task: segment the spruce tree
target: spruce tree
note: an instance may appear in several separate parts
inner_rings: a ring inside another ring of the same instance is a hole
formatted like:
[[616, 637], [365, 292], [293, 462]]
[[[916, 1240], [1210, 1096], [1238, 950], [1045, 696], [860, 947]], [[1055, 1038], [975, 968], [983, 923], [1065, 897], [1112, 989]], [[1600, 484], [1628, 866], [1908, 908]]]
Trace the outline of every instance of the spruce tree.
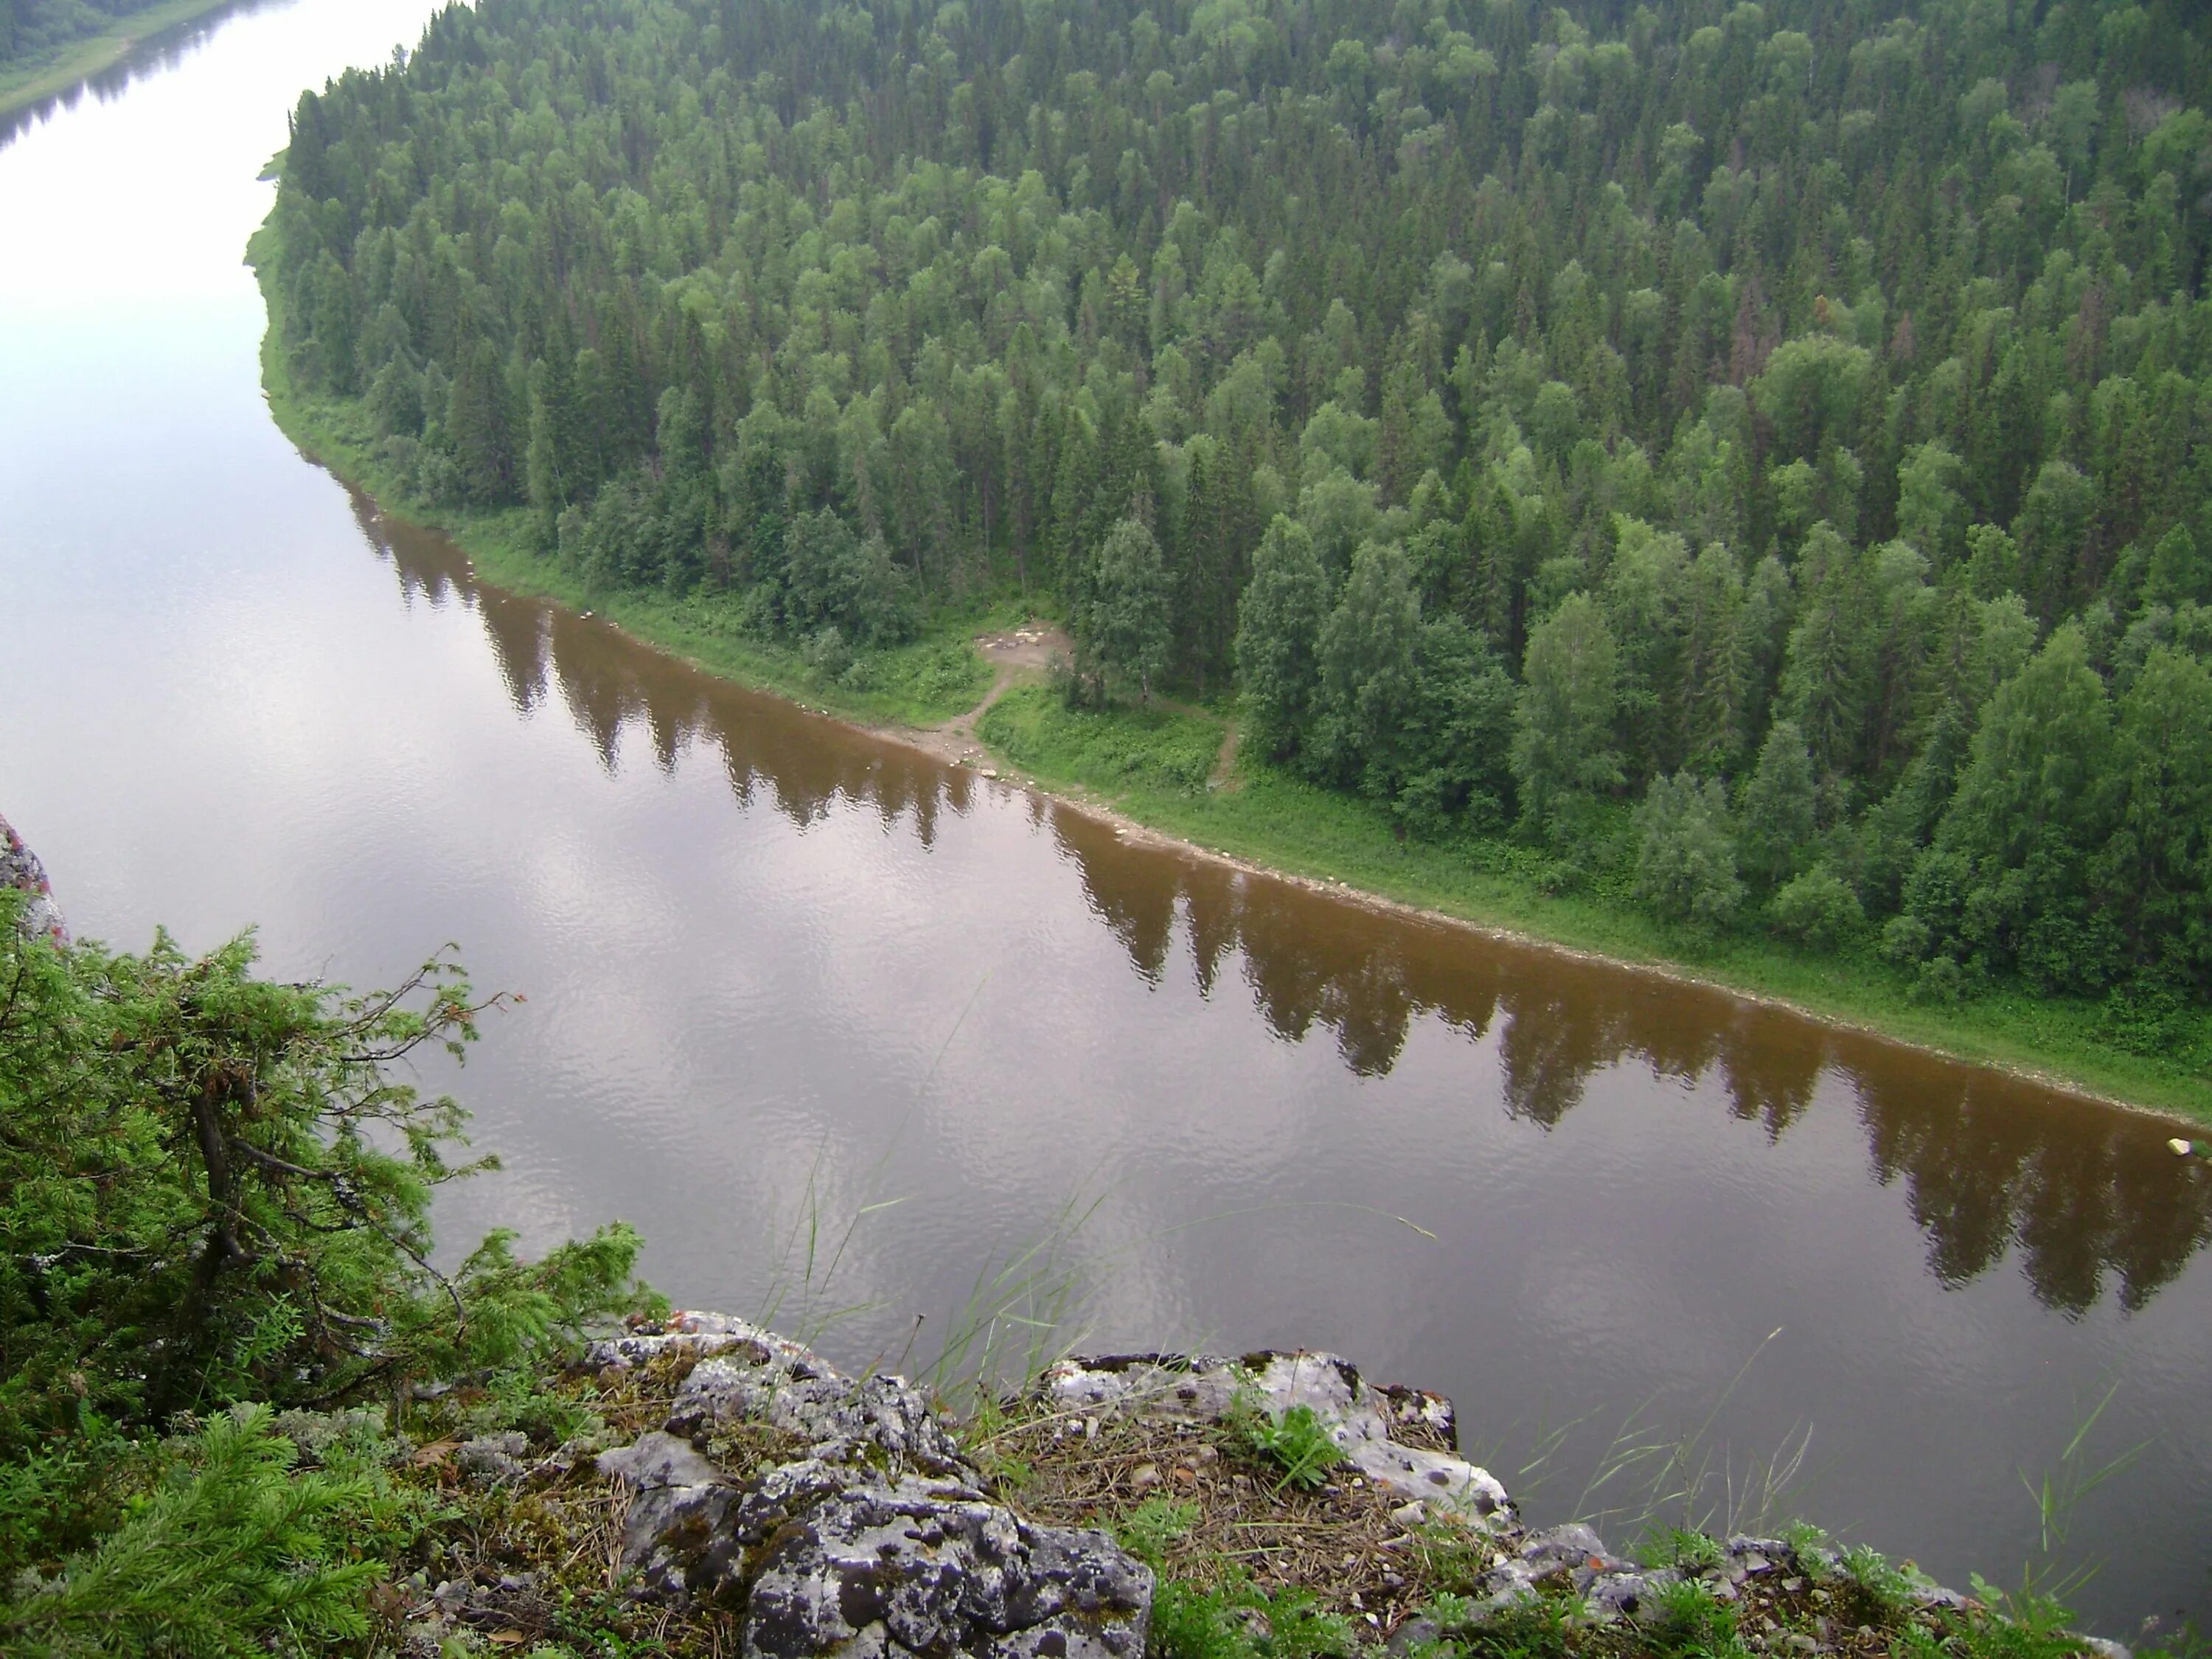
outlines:
[[1235, 654], [1253, 744], [1258, 752], [1281, 759], [1297, 753], [1304, 743], [1315, 712], [1319, 684], [1319, 639], [1329, 604], [1327, 580], [1305, 528], [1289, 518], [1277, 516], [1255, 555], [1253, 576], [1241, 603]]
[[1531, 631], [1516, 709], [1511, 757], [1523, 823], [1547, 835], [1556, 835], [1575, 802], [1618, 785], [1622, 780], [1621, 757], [1613, 745], [1613, 723], [1617, 705], [1617, 648], [1601, 607], [1587, 592], [1575, 592]]

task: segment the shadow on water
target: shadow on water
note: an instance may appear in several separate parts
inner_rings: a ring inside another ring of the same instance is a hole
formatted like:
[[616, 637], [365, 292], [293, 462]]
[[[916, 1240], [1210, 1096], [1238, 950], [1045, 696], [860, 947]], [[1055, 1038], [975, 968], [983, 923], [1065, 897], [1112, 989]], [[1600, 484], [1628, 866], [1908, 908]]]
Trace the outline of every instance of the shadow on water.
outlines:
[[0, 149], [58, 112], [76, 108], [88, 95], [101, 104], [120, 98], [137, 82], [173, 69], [230, 21], [260, 12], [276, 10], [297, 3], [297, 0], [231, 0], [228, 3], [140, 38], [118, 61], [56, 93], [0, 115]]
[[[2212, 1186], [2199, 1160], [2172, 1158], [2161, 1125], [2136, 1115], [1694, 985], [1366, 908], [1158, 845], [1132, 843], [1107, 823], [1032, 795], [1028, 808], [1079, 876], [1089, 907], [1147, 983], [1161, 986], [1181, 942], [1201, 995], [1221, 995], [1232, 963], [1274, 1035], [1296, 1044], [1328, 1034], [1350, 1073], [1376, 1079], [1393, 1071], [1416, 1018], [1431, 1017], [1479, 1042], [1495, 1030], [1507, 1113], [1548, 1132], [1576, 1109], [1593, 1076], [1628, 1061], [1686, 1085], [1715, 1075], [1731, 1111], [1778, 1146], [1808, 1109], [1824, 1073], [1849, 1085], [1868, 1141], [1869, 1179], [1903, 1188], [1934, 1278], [1948, 1287], [1972, 1281], [2014, 1249], [2039, 1301], [2070, 1316], [2095, 1307], [2110, 1285], [2122, 1310], [2140, 1310], [2212, 1238]], [[701, 673], [598, 621], [476, 583], [462, 555], [443, 537], [389, 520], [356, 495], [354, 510], [369, 542], [392, 563], [409, 603], [466, 605], [481, 617], [518, 714], [562, 705], [611, 771], [624, 762], [623, 732], [641, 732], [664, 770], [690, 749], [717, 748], [738, 802], [769, 804], [803, 830], [843, 801], [865, 805], [931, 846], [942, 811], [966, 814], [983, 791], [1006, 787]]]

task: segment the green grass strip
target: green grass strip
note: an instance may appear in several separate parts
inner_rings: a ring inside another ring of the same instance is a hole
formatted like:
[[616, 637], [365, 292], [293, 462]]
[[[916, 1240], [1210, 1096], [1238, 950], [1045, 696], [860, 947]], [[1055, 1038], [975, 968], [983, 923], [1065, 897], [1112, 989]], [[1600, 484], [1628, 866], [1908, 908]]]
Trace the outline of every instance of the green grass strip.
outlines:
[[2033, 1075], [2094, 1096], [2212, 1122], [2212, 1080], [2186, 1060], [2136, 1054], [2101, 1037], [2102, 1006], [2080, 1000], [2040, 997], [2015, 983], [1948, 1006], [1913, 1000], [1906, 976], [1875, 955], [1870, 938], [1831, 955], [1751, 933], [1706, 938], [1667, 926], [1607, 891], [1547, 891], [1550, 859], [1508, 840], [1470, 836], [1447, 845], [1399, 839], [1395, 820], [1372, 803], [1316, 786], [1264, 763], [1242, 757], [1230, 787], [1207, 787], [1207, 772], [1222, 741], [1223, 723], [1200, 714], [1154, 710], [1073, 711], [1048, 687], [1012, 689], [979, 721], [979, 736], [1006, 761], [1048, 788], [1081, 793], [1141, 824], [1249, 864], [1352, 887], [1394, 902], [1633, 964], [1654, 966], [1971, 1061]]

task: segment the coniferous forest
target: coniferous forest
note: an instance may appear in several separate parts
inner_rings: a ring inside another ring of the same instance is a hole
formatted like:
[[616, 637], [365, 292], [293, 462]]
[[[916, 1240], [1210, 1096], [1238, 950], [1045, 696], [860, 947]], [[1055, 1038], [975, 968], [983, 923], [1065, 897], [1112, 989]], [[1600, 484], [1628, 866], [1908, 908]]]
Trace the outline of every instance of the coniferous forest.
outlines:
[[1416, 837], [1519, 837], [1571, 871], [1614, 860], [1638, 904], [1689, 929], [1766, 928], [1817, 949], [1870, 940], [1937, 998], [1995, 979], [2109, 1001], [2123, 1034], [2154, 1048], [2212, 998], [2212, 25], [2179, 0], [1791, 0], [1530, 6], [1497, 0], [950, 1], [492, 0], [441, 13], [416, 51], [300, 100], [272, 228], [287, 373], [312, 392], [359, 399], [389, 469], [431, 501], [517, 510], [538, 551], [593, 584], [703, 595], [743, 628], [834, 664], [987, 595], [1019, 593], [1067, 618], [1079, 648], [1065, 687], [1075, 702], [1238, 697], [1247, 750], [1383, 806]]

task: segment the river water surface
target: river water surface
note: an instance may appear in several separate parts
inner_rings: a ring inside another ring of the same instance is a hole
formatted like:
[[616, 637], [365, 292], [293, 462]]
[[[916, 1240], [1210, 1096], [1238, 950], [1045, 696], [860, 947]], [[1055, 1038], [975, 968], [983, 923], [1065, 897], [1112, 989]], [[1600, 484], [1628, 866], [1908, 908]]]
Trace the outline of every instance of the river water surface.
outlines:
[[[2127, 1637], [2146, 1614], [2212, 1613], [2212, 1181], [2151, 1122], [1692, 988], [1403, 920], [1121, 839], [1083, 817], [702, 677], [590, 621], [479, 587], [440, 539], [387, 523], [283, 440], [257, 390], [261, 304], [239, 254], [270, 197], [257, 179], [298, 88], [413, 39], [425, 0], [301, 0], [240, 9], [0, 137], [0, 806], [44, 856], [78, 931], [137, 947], [161, 924], [198, 948], [255, 922], [272, 972], [375, 983], [456, 939], [481, 987], [522, 991], [459, 1079], [503, 1170], [441, 1201], [448, 1243], [508, 1224], [534, 1247], [619, 1215], [648, 1233], [647, 1273], [679, 1302], [746, 1311], [859, 1307], [822, 1340], [847, 1359], [928, 1352], [981, 1273], [1088, 1212], [1058, 1256], [1092, 1287], [1079, 1319], [1098, 1345], [1323, 1346], [1457, 1399], [1467, 1437], [1540, 1518], [1642, 1502], [1634, 1475], [1583, 1494], [1617, 1435], [1692, 1436], [1742, 1492], [1778, 1450], [1811, 1438], [1782, 1511], [1808, 1513], [1954, 1582], [2049, 1564], [2030, 1481], [2136, 1458], [2075, 1505], [2058, 1561], [2103, 1565], [2075, 1600], [2096, 1628]], [[803, 1220], [851, 1243], [808, 1294]], [[2065, 1447], [2108, 1392], [2111, 1403], [2071, 1464]]]

